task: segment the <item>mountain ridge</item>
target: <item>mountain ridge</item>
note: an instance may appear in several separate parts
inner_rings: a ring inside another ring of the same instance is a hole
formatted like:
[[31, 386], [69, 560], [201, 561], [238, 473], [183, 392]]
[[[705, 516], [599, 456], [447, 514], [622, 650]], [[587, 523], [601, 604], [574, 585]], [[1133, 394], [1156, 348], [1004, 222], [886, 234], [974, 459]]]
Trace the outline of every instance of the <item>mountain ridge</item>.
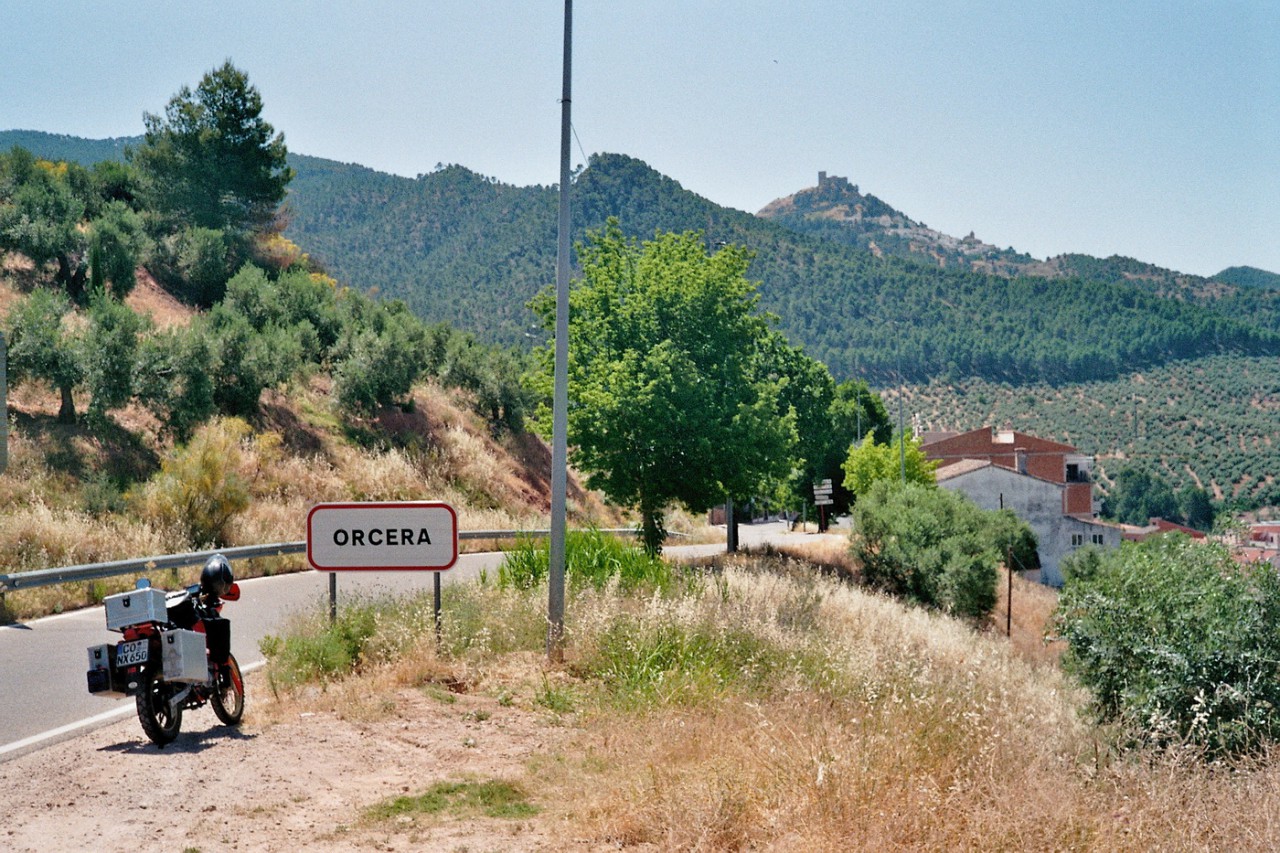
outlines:
[[[1200, 277], [1119, 255], [1102, 259], [1079, 253], [1068, 253], [1041, 260], [1010, 247], [1003, 249], [977, 238], [973, 232], [962, 239], [939, 232], [897, 210], [871, 193], [862, 194], [859, 187], [842, 177], [819, 172], [818, 184], [770, 202], [754, 215], [765, 219], [784, 220], [794, 214], [796, 197], [811, 195], [847, 204], [849, 200], [841, 191], [870, 208], [854, 219], [888, 217], [891, 224], [941, 246], [942, 259], [938, 254], [927, 254], [933, 261], [943, 261], [951, 255], [982, 259], [975, 262], [974, 270], [1006, 275], [1012, 259], [1025, 259], [1026, 269], [1018, 269], [1018, 274], [1063, 277], [1083, 274], [1076, 265], [1084, 261], [1109, 262], [1131, 267], [1135, 265], [1148, 270], [1147, 278], [1170, 274], [1177, 276], [1265, 289], [1280, 289], [1280, 273], [1247, 266], [1231, 266], [1212, 276]], [[86, 166], [105, 159], [123, 160], [126, 148], [141, 143], [142, 135], [95, 139], [35, 130], [2, 130], [0, 134], [0, 150], [18, 145], [46, 158], [74, 161]], [[424, 174], [412, 178], [378, 170], [361, 164], [297, 153], [289, 157], [301, 159], [316, 171], [333, 171], [336, 166], [397, 180], [421, 180]], [[488, 181], [502, 183], [499, 179], [472, 172]], [[873, 234], [873, 229], [864, 227], [856, 230], [863, 234]], [[872, 254], [887, 253], [878, 243]], [[542, 189], [541, 185], [529, 185], [531, 189]], [[467, 168], [456, 163], [449, 167]], [[1002, 260], [992, 263], [993, 256]], [[840, 216], [827, 216], [838, 221]]]
[[[744, 245], [754, 253], [750, 275], [760, 281], [761, 307], [776, 315], [781, 331], [842, 378], [858, 376], [883, 385], [977, 376], [1008, 383], [1104, 380], [1132, 369], [1223, 352], [1257, 355], [1280, 354], [1280, 292], [1221, 283], [1186, 286], [1179, 274], [1135, 261], [1116, 263], [1072, 255], [1071, 276], [998, 275], [966, 265], [941, 266], [859, 246], [794, 222], [785, 222], [716, 205], [632, 156], [598, 153], [575, 179], [573, 229], [576, 240], [616, 215], [629, 236], [645, 240], [659, 230], [703, 232], [710, 250], [722, 242]], [[536, 292], [554, 280], [556, 190], [550, 186], [517, 187], [452, 164], [411, 179], [307, 155], [291, 154], [297, 175], [290, 188], [286, 234], [344, 282], [403, 301], [427, 321], [448, 321], [489, 341], [524, 347], [544, 338], [526, 305]], [[863, 224], [883, 219], [918, 236], [929, 230], [842, 179], [828, 179], [810, 203], [843, 203], [856, 194]], [[96, 151], [119, 157], [120, 140], [98, 142]], [[65, 151], [73, 138], [51, 138]], [[86, 143], [74, 152], [83, 156], [94, 147]], [[985, 246], [974, 238], [964, 248]]]

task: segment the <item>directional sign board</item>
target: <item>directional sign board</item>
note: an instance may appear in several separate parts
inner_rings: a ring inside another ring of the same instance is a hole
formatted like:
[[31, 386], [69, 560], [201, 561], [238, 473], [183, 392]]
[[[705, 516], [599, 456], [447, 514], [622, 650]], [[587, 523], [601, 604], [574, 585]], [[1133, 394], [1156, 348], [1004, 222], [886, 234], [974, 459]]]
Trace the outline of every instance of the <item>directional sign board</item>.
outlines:
[[411, 502], [371, 503], [329, 503], [316, 505], [307, 517], [307, 560], [315, 570], [329, 572], [347, 570], [425, 570], [438, 571], [450, 568], [458, 558], [458, 528], [456, 512], [449, 504], [435, 502]]
[[833, 488], [831, 479], [825, 479], [819, 484], [815, 484], [813, 488], [815, 500], [815, 505], [821, 506], [834, 504], [832, 497]]

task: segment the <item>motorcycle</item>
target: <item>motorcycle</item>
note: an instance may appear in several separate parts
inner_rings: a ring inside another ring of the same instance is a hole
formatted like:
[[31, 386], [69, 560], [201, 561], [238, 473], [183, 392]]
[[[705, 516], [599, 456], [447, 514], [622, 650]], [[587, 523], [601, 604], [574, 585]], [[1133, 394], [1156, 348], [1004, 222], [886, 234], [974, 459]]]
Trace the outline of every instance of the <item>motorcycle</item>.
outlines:
[[135, 697], [138, 718], [147, 737], [161, 748], [179, 735], [183, 711], [196, 709], [208, 702], [219, 720], [230, 727], [240, 724], [244, 708], [244, 685], [239, 665], [230, 651], [230, 621], [220, 615], [224, 601], [237, 601], [241, 595], [225, 557], [216, 554], [205, 564], [199, 584], [169, 593], [152, 588], [145, 578], [138, 580], [135, 590], [104, 598], [107, 628], [122, 634], [120, 642], [89, 647], [88, 693], [108, 698]]

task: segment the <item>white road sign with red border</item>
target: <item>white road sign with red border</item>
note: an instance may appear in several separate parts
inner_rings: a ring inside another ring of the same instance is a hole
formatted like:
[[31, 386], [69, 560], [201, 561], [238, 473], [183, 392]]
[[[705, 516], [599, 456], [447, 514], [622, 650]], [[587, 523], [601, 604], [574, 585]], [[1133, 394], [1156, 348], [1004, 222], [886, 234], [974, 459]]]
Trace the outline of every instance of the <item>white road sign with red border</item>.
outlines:
[[441, 571], [452, 567], [458, 558], [458, 526], [456, 513], [450, 505], [439, 502], [319, 503], [309, 512], [307, 520], [307, 560], [315, 570], [327, 572], [347, 570], [416, 570]]

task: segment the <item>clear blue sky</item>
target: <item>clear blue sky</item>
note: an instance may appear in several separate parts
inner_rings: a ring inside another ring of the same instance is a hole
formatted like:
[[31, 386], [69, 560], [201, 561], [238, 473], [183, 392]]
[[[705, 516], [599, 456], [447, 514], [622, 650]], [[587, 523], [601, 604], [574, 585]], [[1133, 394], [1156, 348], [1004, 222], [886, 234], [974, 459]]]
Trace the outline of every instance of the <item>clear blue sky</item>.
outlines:
[[[931, 227], [1047, 257], [1058, 253], [1119, 254], [1201, 275], [1244, 263], [1280, 273], [1280, 4], [1271, 0], [1052, 2], [699, 2], [579, 0], [575, 5], [573, 121], [583, 150], [634, 155], [712, 201], [748, 211], [815, 183], [818, 170], [841, 175]], [[160, 112], [173, 92], [229, 58], [249, 74], [291, 150], [411, 176], [453, 162], [513, 184], [554, 183], [558, 175], [562, 3], [375, 0], [358, 3], [220, 0], [213, 2], [57, 0], [49, 3], [6, 2], [0, 10], [0, 129], [34, 129], [96, 138], [140, 134], [142, 112]]]

